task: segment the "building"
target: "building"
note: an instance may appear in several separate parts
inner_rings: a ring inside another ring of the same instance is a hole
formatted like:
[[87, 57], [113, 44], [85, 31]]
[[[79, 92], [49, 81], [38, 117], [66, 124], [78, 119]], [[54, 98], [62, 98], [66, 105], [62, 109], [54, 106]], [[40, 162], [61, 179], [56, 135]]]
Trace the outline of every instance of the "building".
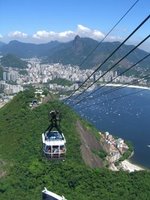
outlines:
[[126, 144], [122, 138], [115, 139], [111, 134], [108, 133], [110, 132], [106, 132], [103, 134], [101, 134], [101, 143], [104, 151], [107, 152], [108, 156], [105, 158], [110, 162], [108, 163], [113, 163], [120, 159], [120, 157], [121, 157], [123, 153], [127, 151], [129, 147]]
[[16, 82], [16, 81], [18, 78], [18, 71], [13, 70], [10, 68], [9, 67], [8, 71], [4, 71], [3, 74], [3, 80], [6, 81], [11, 81]]

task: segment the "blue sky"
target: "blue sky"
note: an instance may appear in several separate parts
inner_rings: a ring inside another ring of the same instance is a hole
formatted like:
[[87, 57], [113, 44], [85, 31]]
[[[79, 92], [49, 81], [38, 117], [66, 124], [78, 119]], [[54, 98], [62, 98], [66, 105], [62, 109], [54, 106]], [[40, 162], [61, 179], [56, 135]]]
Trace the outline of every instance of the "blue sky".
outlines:
[[[0, 41], [8, 42], [12, 40], [16, 39], [20, 41], [29, 42], [41, 43], [46, 42], [53, 40], [66, 41], [73, 39], [76, 34], [80, 35], [82, 37], [90, 37], [94, 39], [99, 40], [105, 36], [105, 35], [119, 19], [129, 8], [136, 0], [0, 0], [0, 22], [1, 26], [0, 31]], [[117, 40], [122, 40], [149, 14], [150, 10], [150, 0], [139, 0], [139, 1], [132, 10], [116, 28], [107, 39], [108, 41]], [[130, 43], [135, 44], [149, 34], [150, 26], [150, 20], [130, 39]], [[143, 48], [150, 50], [150, 41], [147, 41], [143, 46]]]

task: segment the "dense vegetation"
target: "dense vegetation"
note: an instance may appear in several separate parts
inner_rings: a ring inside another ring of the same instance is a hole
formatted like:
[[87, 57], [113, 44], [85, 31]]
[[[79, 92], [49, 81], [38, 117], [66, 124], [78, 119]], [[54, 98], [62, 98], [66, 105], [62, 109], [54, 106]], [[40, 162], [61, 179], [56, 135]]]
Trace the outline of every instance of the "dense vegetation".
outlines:
[[27, 67], [27, 62], [23, 61], [19, 58], [16, 56], [12, 54], [8, 54], [4, 56], [1, 58], [1, 65], [4, 67], [8, 67], [19, 68], [23, 68]]
[[107, 154], [104, 150], [100, 150], [98, 153], [98, 154], [100, 157], [100, 159], [101, 157], [104, 161], [105, 159], [107, 155]]
[[59, 85], [66, 86], [71, 86], [72, 84], [72, 82], [66, 79], [60, 78], [56, 78], [53, 80], [49, 81], [49, 83], [54, 84], [55, 83]]
[[129, 148], [122, 156], [119, 160], [119, 162], [129, 158], [133, 155], [134, 151], [134, 147], [133, 146], [129, 141], [125, 141], [125, 142], [128, 146]]
[[[113, 172], [106, 169], [91, 169], [84, 164], [80, 152], [80, 141], [76, 129], [76, 120], [80, 118], [68, 107], [57, 101], [44, 104], [32, 110], [29, 109], [29, 102], [34, 98], [32, 91], [26, 91], [18, 94], [13, 100], [13, 101], [4, 106], [0, 111], [0, 139], [1, 143], [0, 148], [0, 163], [6, 163], [0, 171], [5, 169], [6, 173], [5, 176], [1, 177], [0, 182], [0, 199], [15, 200], [41, 200], [41, 191], [45, 186], [50, 190], [64, 196], [69, 200], [95, 200], [99, 199], [106, 200], [150, 200], [150, 173], [145, 171], [133, 173], [117, 172]], [[61, 125], [67, 141], [67, 155], [64, 162], [54, 162], [46, 160], [42, 155], [41, 134], [48, 126], [48, 111], [55, 108], [59, 109], [62, 114], [62, 118]], [[84, 122], [86, 126], [88, 125]]]

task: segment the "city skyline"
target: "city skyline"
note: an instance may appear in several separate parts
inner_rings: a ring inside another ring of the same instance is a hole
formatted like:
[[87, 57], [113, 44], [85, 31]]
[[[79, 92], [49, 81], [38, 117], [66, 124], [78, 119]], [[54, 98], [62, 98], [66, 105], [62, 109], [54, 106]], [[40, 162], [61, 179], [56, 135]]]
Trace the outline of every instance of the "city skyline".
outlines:
[[[25, 0], [27, 1], [7, 0], [1, 0], [0, 5], [0, 21], [1, 25], [0, 36], [0, 41], [7, 43], [12, 40], [18, 40], [24, 42], [39, 43], [43, 43], [55, 40], [66, 42], [71, 40], [77, 35], [84, 37], [89, 37], [97, 40], [101, 40], [114, 25], [125, 13], [134, 3], [137, 0], [129, 0], [123, 1], [117, 0], [113, 1], [109, 0], [101, 1], [97, 0], [93, 1], [65, 0], [61, 1], [61, 0], [50, 1], [46, 0], [45, 1], [37, 0], [39, 1], [31, 0], [33, 1]], [[139, 0], [132, 10], [128, 14], [109, 36], [107, 37], [106, 41], [121, 41], [134, 29], [141, 23], [145, 17], [149, 14], [150, 2], [146, 0]], [[149, 26], [150, 24], [148, 20], [137, 33], [130, 39], [129, 44], [135, 44], [146, 36], [149, 32]], [[141, 47], [145, 50], [150, 51], [150, 39]]]

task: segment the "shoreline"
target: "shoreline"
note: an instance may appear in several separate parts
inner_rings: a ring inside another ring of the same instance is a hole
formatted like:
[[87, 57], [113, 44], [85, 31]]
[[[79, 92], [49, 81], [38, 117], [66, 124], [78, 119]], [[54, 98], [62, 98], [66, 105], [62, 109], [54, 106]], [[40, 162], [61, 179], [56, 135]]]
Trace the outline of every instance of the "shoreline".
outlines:
[[[121, 170], [129, 172], [129, 173], [132, 172], [138, 171], [145, 170], [147, 169], [143, 167], [145, 166], [140, 166], [140, 164], [132, 162], [131, 158], [134, 154], [134, 151], [133, 151], [131, 146], [124, 142], [125, 141], [121, 139], [123, 138], [116, 139], [113, 135], [111, 135], [107, 132], [106, 131], [103, 135], [101, 132], [99, 132], [100, 136], [100, 144], [104, 152], [105, 151], [107, 155], [105, 158], [105, 162], [106, 160], [109, 167], [108, 168], [113, 171], [119, 171]], [[129, 153], [127, 154], [125, 156], [124, 155], [125, 153]], [[130, 155], [127, 155], [129, 154], [130, 152]], [[124, 148], [124, 152], [123, 150]], [[132, 153], [131, 151], [132, 149]]]
[[150, 87], [143, 86], [133, 85], [126, 85], [119, 83], [121, 84], [109, 83], [111, 84], [107, 84], [106, 87], [108, 86], [109, 88], [109, 86], [114, 87], [119, 87], [132, 88], [141, 89], [150, 90]]
[[121, 167], [121, 169], [125, 170], [123, 171], [128, 171], [129, 173], [132, 172], [145, 170], [144, 167], [142, 167], [137, 164], [132, 163], [129, 159], [126, 159], [120, 163], [119, 167]]

